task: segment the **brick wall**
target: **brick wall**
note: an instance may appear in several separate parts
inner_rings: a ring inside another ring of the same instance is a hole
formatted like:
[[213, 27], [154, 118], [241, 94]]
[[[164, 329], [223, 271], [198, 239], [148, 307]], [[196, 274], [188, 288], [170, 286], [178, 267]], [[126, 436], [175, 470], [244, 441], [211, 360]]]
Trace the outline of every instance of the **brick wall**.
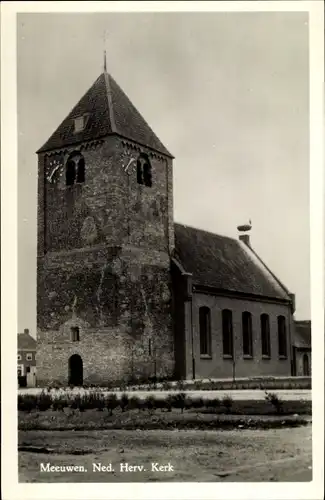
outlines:
[[295, 352], [295, 357], [296, 375], [299, 376], [304, 376], [304, 356], [306, 355], [308, 359], [309, 367], [309, 375], [311, 375], [311, 352], [308, 350], [301, 349], [301, 350], [296, 348], [294, 352]]
[[[28, 351], [29, 350], [19, 350], [18, 348], [18, 356], [19, 354], [21, 359], [17, 359], [17, 364], [19, 365], [23, 365], [24, 367], [24, 373], [26, 373], [26, 367], [31, 367], [36, 366], [36, 351], [32, 350]], [[31, 359], [27, 359], [27, 354], [31, 355]]]
[[[289, 306], [282, 304], [268, 303], [217, 296], [199, 293], [194, 293], [192, 304], [188, 302], [186, 313], [188, 317], [188, 324], [190, 324], [191, 314], [193, 319], [193, 338], [195, 365], [195, 378], [228, 378], [233, 376], [233, 359], [224, 359], [223, 354], [222, 331], [222, 319], [221, 310], [226, 309], [232, 310], [235, 363], [235, 376], [239, 377], [262, 376], [289, 376], [291, 372], [291, 344], [290, 333], [293, 323], [292, 317]], [[199, 309], [202, 305], [211, 309], [211, 325], [212, 359], [202, 359], [200, 355], [199, 322]], [[253, 359], [244, 359], [243, 353], [242, 330], [242, 314], [246, 310], [252, 314], [253, 332]], [[263, 313], [269, 314], [270, 321], [271, 359], [263, 359], [261, 349], [260, 316]], [[278, 314], [286, 316], [287, 332], [287, 349], [288, 355], [287, 359], [279, 359], [278, 352], [277, 321]], [[192, 368], [191, 327], [186, 330], [186, 378], [192, 378]]]

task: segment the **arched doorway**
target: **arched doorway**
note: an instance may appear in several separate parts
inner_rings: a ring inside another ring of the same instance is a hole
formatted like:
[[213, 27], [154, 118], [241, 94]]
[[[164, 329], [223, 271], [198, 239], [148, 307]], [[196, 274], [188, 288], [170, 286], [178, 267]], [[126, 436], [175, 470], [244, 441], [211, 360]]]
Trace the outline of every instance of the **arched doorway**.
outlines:
[[73, 354], [69, 359], [69, 374], [68, 381], [69, 385], [81, 386], [83, 383], [83, 365], [82, 358], [77, 354]]
[[309, 362], [309, 358], [307, 354], [304, 354], [303, 359], [303, 372], [304, 376], [310, 376], [310, 369]]

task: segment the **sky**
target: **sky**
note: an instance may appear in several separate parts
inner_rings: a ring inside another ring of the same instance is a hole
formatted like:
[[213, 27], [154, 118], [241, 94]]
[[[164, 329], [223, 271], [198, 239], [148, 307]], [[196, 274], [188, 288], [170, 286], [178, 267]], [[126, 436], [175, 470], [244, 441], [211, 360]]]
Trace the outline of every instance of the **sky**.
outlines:
[[182, 13], [19, 14], [17, 24], [18, 169], [18, 331], [28, 328], [36, 336], [36, 226], [37, 204], [37, 150], [44, 143], [103, 70], [103, 49], [107, 50], [107, 69], [174, 157], [174, 221], [237, 238], [237, 225], [252, 221], [251, 242], [253, 247], [277, 276], [296, 296], [296, 319], [310, 319], [309, 208], [309, 105], [308, 18], [306, 13], [250, 13], [232, 12]]

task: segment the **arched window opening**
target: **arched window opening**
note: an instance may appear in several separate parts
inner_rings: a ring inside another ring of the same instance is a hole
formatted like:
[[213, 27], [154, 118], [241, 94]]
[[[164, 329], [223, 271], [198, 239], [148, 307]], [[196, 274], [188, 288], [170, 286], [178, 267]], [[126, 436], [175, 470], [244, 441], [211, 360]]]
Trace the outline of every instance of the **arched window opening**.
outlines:
[[69, 158], [66, 164], [66, 185], [69, 186], [73, 185], [77, 183], [79, 184], [85, 182], [85, 161], [83, 156], [79, 153], [73, 153]]
[[253, 355], [252, 333], [252, 318], [251, 313], [250, 313], [246, 311], [242, 313], [242, 324], [243, 346], [243, 355], [246, 356], [252, 357]]
[[200, 354], [204, 356], [211, 356], [211, 326], [210, 309], [207, 307], [200, 307], [199, 312], [199, 320], [200, 342]]
[[71, 341], [75, 342], [80, 341], [80, 332], [79, 327], [71, 327]]
[[143, 165], [143, 172], [144, 184], [149, 187], [152, 187], [152, 180], [151, 165], [149, 161], [149, 159], [147, 159]]
[[278, 348], [279, 356], [283, 358], [287, 358], [287, 350], [286, 329], [286, 321], [284, 316], [278, 316]]
[[270, 326], [269, 315], [267, 314], [262, 314], [260, 319], [261, 321], [261, 334], [262, 352], [262, 356], [269, 357], [271, 357], [270, 334]]
[[152, 170], [150, 161], [148, 155], [141, 153], [137, 161], [137, 183], [139, 184], [143, 184], [148, 187], [152, 187]]
[[81, 356], [77, 354], [73, 354], [69, 359], [68, 364], [68, 381], [69, 385], [80, 386], [83, 384], [83, 362]]
[[83, 157], [81, 157], [78, 162], [77, 169], [77, 183], [84, 183], [85, 181], [85, 161]]
[[139, 184], [143, 184], [142, 166], [141, 160], [142, 159], [138, 159], [137, 162], [137, 183]]
[[69, 186], [74, 184], [75, 182], [75, 162], [72, 160], [74, 159], [69, 159], [66, 165], [66, 185]]
[[310, 367], [308, 354], [305, 353], [303, 356], [303, 375], [306, 376], [310, 376]]
[[222, 311], [222, 324], [223, 346], [223, 355], [229, 357], [233, 358], [233, 328], [232, 315], [232, 311], [226, 309]]

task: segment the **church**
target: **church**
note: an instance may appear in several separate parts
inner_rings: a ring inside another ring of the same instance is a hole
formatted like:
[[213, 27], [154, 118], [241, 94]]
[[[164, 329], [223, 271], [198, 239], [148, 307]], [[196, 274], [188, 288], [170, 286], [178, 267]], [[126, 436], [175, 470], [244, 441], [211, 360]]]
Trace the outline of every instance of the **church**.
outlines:
[[234, 239], [176, 223], [173, 217], [173, 157], [105, 68], [102, 73], [38, 152], [37, 348], [37, 384], [43, 386], [52, 383], [67, 385], [110, 384], [121, 381], [160, 379], [194, 379], [263, 376], [289, 376], [292, 372], [292, 344], [294, 297], [265, 264], [252, 248], [248, 232]]

